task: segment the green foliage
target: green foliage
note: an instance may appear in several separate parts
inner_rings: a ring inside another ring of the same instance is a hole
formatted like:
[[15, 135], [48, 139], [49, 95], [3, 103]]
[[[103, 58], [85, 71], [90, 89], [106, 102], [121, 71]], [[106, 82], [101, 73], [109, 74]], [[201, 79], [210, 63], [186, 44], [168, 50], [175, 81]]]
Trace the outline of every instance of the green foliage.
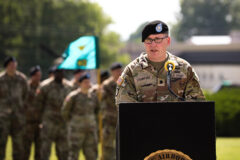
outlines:
[[231, 22], [231, 29], [235, 30], [239, 30], [240, 28], [240, 1], [238, 0], [233, 0], [230, 5], [230, 12], [228, 16], [228, 17]]
[[216, 93], [212, 94], [206, 94], [206, 98], [211, 101], [215, 101], [216, 122], [216, 131], [218, 136], [240, 136], [240, 95], [240, 89], [238, 88], [223, 88], [223, 89]]
[[120, 35], [114, 32], [109, 32], [104, 35], [100, 41], [100, 58], [101, 68], [104, 69], [108, 69], [109, 67], [112, 63], [117, 61], [122, 63], [125, 64], [129, 63], [130, 59], [130, 57], [126, 54], [119, 54], [120, 49], [122, 48], [124, 44], [122, 43], [120, 43]]
[[131, 59], [130, 55], [127, 53], [122, 53], [122, 54], [117, 56], [117, 61], [120, 62], [125, 66], [130, 63], [130, 59]]
[[189, 0], [181, 0], [181, 11], [180, 15], [178, 19], [178, 23], [173, 27], [173, 34], [176, 38], [178, 40], [182, 41], [187, 39], [193, 35], [222, 35], [229, 34], [230, 30], [238, 28], [239, 30], [240, 25], [239, 21], [240, 17], [240, 0], [193, 0], [195, 1]]
[[101, 61], [100, 66], [102, 64], [106, 65], [116, 60], [118, 52], [122, 45], [119, 36], [115, 33], [106, 33], [105, 31], [107, 26], [112, 22], [110, 17], [106, 16], [103, 12], [102, 8], [96, 3], [91, 3], [87, 0], [78, 0], [80, 1], [72, 0], [33, 0], [29, 1], [25, 0], [5, 0], [0, 2], [0, 45], [1, 43], [0, 52], [0, 64], [7, 55], [12, 55], [16, 57], [19, 63], [19, 69], [25, 73], [28, 73], [30, 67], [37, 64], [41, 66], [43, 70], [46, 74], [47, 69], [52, 65], [54, 60], [62, 55], [68, 44], [83, 35], [94, 35], [99, 37], [100, 43]]

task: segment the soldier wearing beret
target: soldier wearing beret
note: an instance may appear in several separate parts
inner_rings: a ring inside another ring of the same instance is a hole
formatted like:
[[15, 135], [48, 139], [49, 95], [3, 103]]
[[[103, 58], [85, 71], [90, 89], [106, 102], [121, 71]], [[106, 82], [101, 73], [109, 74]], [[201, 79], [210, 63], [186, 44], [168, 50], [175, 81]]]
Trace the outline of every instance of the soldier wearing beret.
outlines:
[[[183, 100], [190, 101], [198, 101], [205, 100], [205, 98], [199, 84], [199, 80], [196, 73], [189, 63], [185, 60], [174, 55], [167, 51], [167, 49], [170, 44], [169, 30], [167, 25], [163, 22], [158, 20], [149, 23], [145, 26], [142, 32], [142, 41], [146, 50], [137, 58], [128, 65], [127, 65], [119, 79], [117, 88], [116, 93], [116, 103], [117, 105], [122, 102], [150, 102], [173, 101], [179, 101]], [[165, 64], [171, 62], [175, 69], [171, 73], [171, 88], [172, 92], [169, 90], [167, 82], [167, 72], [165, 69]]]
[[80, 149], [82, 149], [86, 160], [96, 160], [98, 155], [98, 150], [97, 145], [98, 147], [97, 126], [97, 116], [99, 108], [99, 103], [97, 97], [96, 92], [91, 92], [90, 87], [91, 89], [90, 76], [87, 74], [80, 76], [79, 81], [80, 87], [76, 90], [72, 91], [66, 98], [62, 110], [62, 115], [68, 125], [68, 134], [69, 154], [68, 160], [77, 160], [79, 156]]
[[111, 76], [106, 80], [103, 82], [102, 89], [101, 114], [102, 112], [102, 134], [103, 138], [102, 153], [103, 160], [112, 160], [116, 159], [115, 144], [115, 140], [116, 134], [115, 129], [116, 131], [117, 116], [117, 112], [115, 104], [115, 93], [117, 85], [117, 81], [122, 72], [122, 64], [118, 63], [113, 63], [110, 68], [111, 72]]
[[78, 81], [81, 76], [85, 73], [85, 71], [81, 69], [78, 69], [74, 71], [74, 76], [70, 83], [71, 83], [71, 84], [73, 88], [73, 90], [77, 89], [79, 86], [78, 82], [79, 83]]
[[29, 159], [31, 148], [32, 143], [34, 142], [35, 146], [35, 152], [34, 159], [36, 160], [40, 160], [40, 127], [39, 129], [40, 121], [40, 111], [38, 110], [39, 108], [34, 104], [36, 99], [36, 91], [40, 84], [40, 82], [42, 74], [40, 66], [36, 65], [38, 66], [33, 66], [30, 70], [30, 78], [28, 82], [28, 84], [30, 88], [25, 105], [26, 124], [25, 127], [24, 146], [25, 150], [24, 155], [25, 156], [24, 159]]
[[63, 119], [61, 114], [61, 110], [63, 103], [64, 99], [70, 92], [72, 88], [64, 79], [64, 75], [63, 70], [57, 68], [57, 65], [53, 71], [54, 75], [53, 78], [46, 80], [40, 84], [40, 86], [37, 90], [36, 102], [36, 106], [39, 107], [41, 119], [41, 129], [40, 133], [41, 147], [40, 151], [41, 155], [41, 160], [49, 159], [50, 154], [51, 150], [52, 142], [55, 142], [56, 146], [56, 154], [59, 160], [66, 160], [68, 156], [67, 133], [66, 123]]
[[4, 62], [5, 71], [0, 74], [0, 160], [3, 160], [5, 156], [6, 143], [10, 134], [12, 138], [13, 154], [13, 160], [19, 160], [23, 159], [23, 140], [24, 130], [23, 130], [25, 123], [25, 118], [23, 108], [24, 110], [24, 101], [26, 100], [28, 92], [28, 86], [26, 76], [22, 73], [17, 70], [17, 60], [13, 57], [7, 57]]

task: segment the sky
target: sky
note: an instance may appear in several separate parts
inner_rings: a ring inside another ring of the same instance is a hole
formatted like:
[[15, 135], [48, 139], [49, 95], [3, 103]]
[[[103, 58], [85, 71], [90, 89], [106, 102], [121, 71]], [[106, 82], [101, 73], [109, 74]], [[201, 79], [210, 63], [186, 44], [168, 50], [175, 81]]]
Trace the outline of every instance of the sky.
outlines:
[[177, 18], [176, 18], [178, 13], [180, 12], [180, 0], [90, 0], [91, 2], [95, 2], [99, 4], [102, 8], [105, 14], [106, 14], [112, 18], [113, 22], [113, 24], [109, 25], [108, 30], [114, 31], [120, 34], [122, 40], [127, 40], [129, 37], [131, 33], [135, 32], [138, 27], [143, 23], [148, 21], [159, 20], [163, 21], [169, 24], [171, 30], [171, 26], [170, 24], [176, 23]]

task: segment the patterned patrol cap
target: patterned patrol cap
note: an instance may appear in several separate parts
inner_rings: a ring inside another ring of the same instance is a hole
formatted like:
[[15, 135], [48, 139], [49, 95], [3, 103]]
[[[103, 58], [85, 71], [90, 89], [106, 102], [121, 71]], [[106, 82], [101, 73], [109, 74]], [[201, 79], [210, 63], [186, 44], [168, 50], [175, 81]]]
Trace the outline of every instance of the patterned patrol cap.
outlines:
[[144, 42], [147, 37], [152, 34], [157, 34], [168, 33], [169, 31], [167, 24], [159, 20], [154, 20], [156, 21], [153, 21], [147, 24], [144, 28], [142, 32], [142, 42]]

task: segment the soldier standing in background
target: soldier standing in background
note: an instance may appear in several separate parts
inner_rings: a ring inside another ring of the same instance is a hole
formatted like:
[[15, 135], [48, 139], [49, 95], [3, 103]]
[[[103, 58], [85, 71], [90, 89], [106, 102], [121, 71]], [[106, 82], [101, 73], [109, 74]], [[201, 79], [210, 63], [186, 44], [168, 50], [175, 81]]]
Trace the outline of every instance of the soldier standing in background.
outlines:
[[90, 87], [91, 89], [90, 76], [87, 74], [81, 76], [79, 80], [80, 86], [77, 90], [75, 90], [68, 95], [65, 100], [62, 110], [62, 114], [64, 118], [68, 124], [68, 140], [70, 152], [69, 150], [69, 156], [68, 160], [78, 160], [80, 149], [82, 149], [86, 160], [96, 160], [98, 155], [97, 119], [97, 116], [99, 108], [99, 103], [97, 97], [96, 92], [90, 92]]
[[85, 71], [81, 69], [78, 69], [74, 71], [74, 76], [72, 80], [71, 79], [71, 84], [73, 88], [73, 90], [77, 89], [79, 86], [79, 82], [78, 81], [81, 76], [85, 73]]
[[32, 67], [30, 70], [30, 79], [28, 82], [28, 84], [30, 88], [29, 92], [25, 105], [26, 124], [25, 128], [24, 145], [24, 158], [25, 160], [29, 159], [31, 149], [31, 145], [34, 141], [35, 147], [35, 152], [34, 159], [36, 160], [40, 160], [40, 127], [39, 129], [40, 121], [40, 112], [38, 107], [36, 105], [35, 107], [36, 91], [38, 87], [39, 87], [42, 74], [41, 71], [40, 66], [37, 65], [37, 66]]
[[119, 63], [113, 63], [111, 67], [111, 77], [104, 81], [102, 87], [102, 99], [101, 103], [102, 123], [103, 126], [102, 131], [103, 141], [102, 156], [103, 160], [112, 160], [116, 159], [115, 144], [116, 144], [115, 140], [116, 136], [116, 131], [117, 116], [117, 112], [115, 104], [115, 94], [117, 85], [117, 81], [122, 72], [122, 65]]
[[61, 115], [61, 109], [64, 100], [66, 96], [70, 93], [71, 89], [70, 85], [63, 80], [63, 70], [59, 70], [56, 66], [53, 79], [49, 79], [49, 80], [42, 83], [37, 91], [36, 104], [40, 109], [41, 116], [42, 126], [40, 133], [41, 141], [41, 160], [45, 160], [49, 159], [51, 148], [52, 142], [56, 142], [56, 153], [59, 160], [66, 160], [68, 156], [67, 134], [66, 125]]
[[23, 108], [24, 110], [24, 101], [26, 100], [28, 92], [28, 86], [26, 76], [22, 73], [16, 70], [17, 68], [17, 60], [13, 57], [7, 57], [4, 62], [5, 71], [0, 74], [0, 131], [0, 160], [4, 160], [5, 155], [6, 143], [8, 139], [8, 135], [11, 135], [12, 139], [13, 153], [13, 160], [23, 160], [23, 149], [24, 151], [23, 142], [23, 138], [24, 130], [23, 130], [25, 122], [25, 118]]

